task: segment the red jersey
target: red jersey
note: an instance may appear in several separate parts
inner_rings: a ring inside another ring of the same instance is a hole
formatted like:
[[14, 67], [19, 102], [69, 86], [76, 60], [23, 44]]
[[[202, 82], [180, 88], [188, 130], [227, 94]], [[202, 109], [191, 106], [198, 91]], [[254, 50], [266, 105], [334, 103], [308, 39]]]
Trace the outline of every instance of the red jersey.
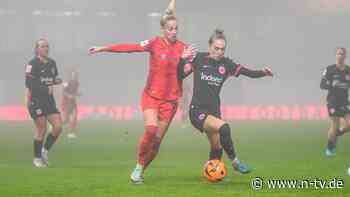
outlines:
[[178, 80], [177, 73], [177, 67], [182, 53], [186, 45], [182, 42], [177, 40], [177, 41], [173, 43], [168, 43], [164, 38], [156, 37], [150, 40], [145, 40], [138, 44], [124, 44], [112, 45], [108, 47], [109, 52], [150, 52], [150, 61], [149, 72], [147, 82], [145, 89], [146, 93], [155, 98], [165, 100], [171, 101], [176, 100], [182, 95], [182, 81]]

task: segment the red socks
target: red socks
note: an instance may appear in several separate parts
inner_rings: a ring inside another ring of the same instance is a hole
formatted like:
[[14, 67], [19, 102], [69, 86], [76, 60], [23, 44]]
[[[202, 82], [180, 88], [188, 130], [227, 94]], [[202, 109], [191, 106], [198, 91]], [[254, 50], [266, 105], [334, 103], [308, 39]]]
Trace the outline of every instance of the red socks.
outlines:
[[[158, 131], [158, 127], [156, 126], [146, 126], [144, 134], [139, 143], [138, 158], [138, 164], [142, 165], [143, 166], [148, 165], [150, 162], [149, 155], [152, 149], [154, 139], [158, 138], [156, 136], [156, 135]], [[158, 147], [159, 149], [159, 146]]]

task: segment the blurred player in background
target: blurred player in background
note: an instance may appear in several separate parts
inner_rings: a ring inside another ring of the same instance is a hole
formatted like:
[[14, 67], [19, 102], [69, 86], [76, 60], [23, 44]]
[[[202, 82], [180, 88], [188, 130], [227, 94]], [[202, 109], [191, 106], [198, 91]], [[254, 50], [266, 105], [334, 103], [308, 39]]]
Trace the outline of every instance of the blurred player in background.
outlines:
[[209, 40], [209, 53], [198, 53], [192, 61], [187, 60], [194, 56], [190, 51], [186, 49], [183, 54], [179, 64], [179, 78], [182, 79], [193, 72], [194, 76], [193, 94], [189, 112], [191, 122], [195, 128], [206, 133], [211, 147], [209, 155], [209, 160], [213, 160], [216, 159], [221, 160], [223, 148], [232, 164], [233, 168], [243, 174], [250, 172], [250, 168], [246, 165], [240, 162], [237, 156], [231, 136], [231, 130], [229, 124], [222, 120], [220, 109], [220, 91], [225, 81], [231, 76], [238, 77], [240, 74], [252, 78], [258, 78], [268, 76], [273, 76], [271, 70], [267, 68], [260, 70], [251, 70], [232, 61], [231, 59], [224, 57], [226, 46], [226, 37], [222, 30], [216, 30]]
[[[55, 61], [49, 57], [49, 42], [45, 39], [40, 39], [35, 44], [35, 57], [26, 65], [25, 72], [25, 98], [29, 113], [35, 124], [36, 128], [34, 139], [34, 158], [33, 162], [34, 166], [39, 168], [48, 166], [48, 152], [54, 144], [62, 131], [62, 122], [60, 112], [58, 111], [54, 97], [54, 85], [62, 84], [62, 80], [58, 76], [58, 70]], [[45, 144], [43, 145], [47, 129], [47, 121], [52, 125], [52, 132], [48, 134]]]
[[[350, 80], [350, 66], [345, 65], [345, 61], [347, 52], [345, 48], [340, 47], [336, 49], [336, 63], [327, 67], [324, 72], [320, 84], [320, 88], [328, 91], [327, 98], [327, 105], [328, 111], [331, 121], [331, 125], [328, 131], [328, 142], [325, 154], [328, 156], [333, 156], [336, 154], [336, 150], [337, 136], [341, 136], [345, 133], [350, 131], [350, 104], [348, 96], [349, 96]], [[342, 117], [344, 120], [344, 128], [340, 128], [340, 121]]]
[[177, 75], [177, 66], [181, 55], [186, 45], [181, 41], [177, 39], [178, 28], [177, 19], [175, 15], [175, 0], [171, 0], [165, 15], [162, 18], [160, 22], [162, 35], [149, 40], [142, 41], [138, 44], [120, 44], [103, 47], [94, 47], [90, 48], [90, 54], [102, 52], [131, 53], [129, 52], [149, 52], [150, 56], [150, 62], [148, 78], [141, 100], [141, 106], [143, 113], [145, 128], [144, 134], [139, 143], [138, 157], [136, 166], [130, 177], [134, 183], [141, 183], [144, 181], [143, 174], [147, 167], [157, 155], [162, 140], [165, 135], [178, 107], [178, 101], [182, 94], [182, 81], [179, 81]]
[[77, 104], [77, 98], [82, 95], [79, 91], [79, 87], [80, 85], [78, 73], [75, 69], [70, 73], [69, 77], [69, 79], [67, 82], [63, 83], [63, 90], [61, 104], [62, 115], [63, 119], [63, 123], [64, 125], [68, 124], [68, 128], [69, 128], [67, 136], [69, 138], [76, 138], [77, 136], [77, 117], [78, 113]]

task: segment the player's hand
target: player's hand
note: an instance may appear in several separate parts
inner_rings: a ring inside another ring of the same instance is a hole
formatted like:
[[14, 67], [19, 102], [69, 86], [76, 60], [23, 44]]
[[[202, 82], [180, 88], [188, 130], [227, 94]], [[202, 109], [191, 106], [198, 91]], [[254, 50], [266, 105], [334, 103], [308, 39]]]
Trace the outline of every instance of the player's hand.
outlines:
[[90, 55], [101, 52], [103, 51], [104, 47], [99, 47], [96, 46], [89, 48], [89, 53]]
[[189, 60], [192, 61], [195, 57], [197, 53], [198, 49], [193, 45], [188, 45], [190, 46], [186, 46], [181, 57], [183, 59]]
[[273, 77], [274, 75], [271, 69], [267, 67], [266, 66], [263, 70], [263, 71], [267, 77], [268, 76]]

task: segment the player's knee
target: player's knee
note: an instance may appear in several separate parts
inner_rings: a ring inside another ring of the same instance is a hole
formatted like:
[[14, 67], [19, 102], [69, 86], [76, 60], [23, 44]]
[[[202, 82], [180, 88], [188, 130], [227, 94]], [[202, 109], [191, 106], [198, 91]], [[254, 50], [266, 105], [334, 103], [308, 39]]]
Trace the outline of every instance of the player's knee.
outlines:
[[57, 136], [61, 133], [63, 129], [62, 124], [55, 124], [54, 126], [53, 124], [53, 128], [52, 131], [53, 135]]

